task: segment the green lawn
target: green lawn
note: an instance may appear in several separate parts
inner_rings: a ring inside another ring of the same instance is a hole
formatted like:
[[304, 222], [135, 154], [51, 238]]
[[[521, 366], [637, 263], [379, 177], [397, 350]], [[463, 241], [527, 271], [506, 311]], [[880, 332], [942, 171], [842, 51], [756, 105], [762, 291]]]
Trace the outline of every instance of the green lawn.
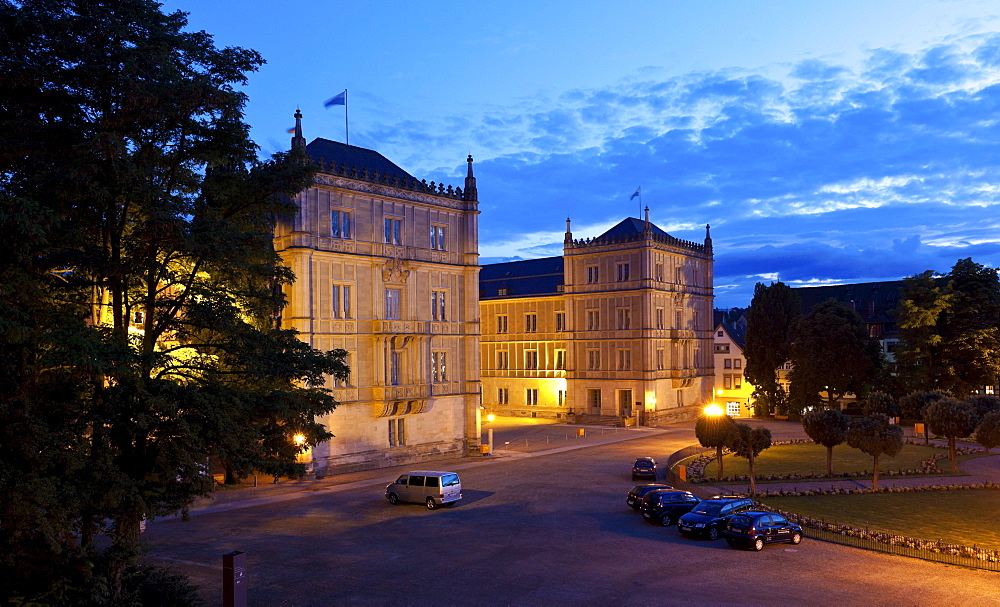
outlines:
[[996, 490], [958, 490], [908, 493], [893, 493], [763, 498], [762, 502], [772, 507], [828, 522], [868, 528], [926, 540], [941, 540], [945, 542], [1000, 550], [1000, 491]]
[[[755, 467], [758, 478], [767, 475], [808, 474], [826, 474], [826, 448], [813, 442], [774, 446], [765, 450], [758, 456]], [[947, 450], [929, 446], [906, 444], [896, 457], [881, 456], [879, 462], [880, 472], [921, 469], [921, 461], [935, 454], [946, 454]], [[833, 473], [858, 473], [872, 470], [873, 458], [843, 443], [833, 449]], [[749, 475], [747, 460], [731, 454], [724, 456], [724, 476]], [[705, 469], [706, 479], [714, 478], [717, 473], [717, 462], [712, 462]], [[938, 464], [944, 474], [950, 472], [950, 463], [945, 459]], [[959, 456], [959, 461], [973, 456]]]

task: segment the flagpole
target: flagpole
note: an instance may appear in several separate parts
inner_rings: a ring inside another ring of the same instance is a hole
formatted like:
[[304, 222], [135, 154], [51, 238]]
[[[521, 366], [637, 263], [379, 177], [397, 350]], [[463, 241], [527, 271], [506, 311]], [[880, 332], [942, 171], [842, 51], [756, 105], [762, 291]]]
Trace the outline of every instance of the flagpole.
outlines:
[[348, 117], [347, 90], [346, 87], [344, 92], [345, 110], [345, 135], [346, 145], [350, 146], [349, 145], [349, 128]]
[[643, 209], [642, 201], [641, 186], [638, 187], [639, 197], [640, 202], [639, 205], [639, 214], [636, 216], [640, 219], [642, 219], [642, 207]]

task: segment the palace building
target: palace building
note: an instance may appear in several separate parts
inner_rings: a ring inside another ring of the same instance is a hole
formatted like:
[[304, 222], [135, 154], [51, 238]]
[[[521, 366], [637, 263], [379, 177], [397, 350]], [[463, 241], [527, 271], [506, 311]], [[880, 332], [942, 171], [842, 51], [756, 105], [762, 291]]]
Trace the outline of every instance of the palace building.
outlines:
[[647, 208], [645, 219], [627, 218], [596, 238], [574, 239], [567, 219], [563, 256], [485, 265], [480, 272], [481, 368], [484, 408], [499, 414], [559, 418], [584, 415], [624, 417], [635, 423], [653, 425], [671, 420], [693, 418], [713, 397], [713, 253], [709, 229], [702, 244], [674, 238], [650, 222]]
[[297, 111], [293, 149], [303, 149], [320, 168], [313, 185], [295, 197], [300, 211], [294, 216], [278, 218], [274, 236], [275, 248], [297, 279], [287, 289], [283, 325], [299, 330], [301, 340], [320, 350], [346, 349], [351, 373], [348, 382], [328, 385], [340, 405], [322, 421], [336, 437], [313, 448], [310, 458], [317, 473], [389, 466], [452, 453], [463, 454], [478, 444], [480, 394], [478, 360], [478, 198], [470, 155], [464, 189], [418, 180], [375, 151], [318, 138], [307, 145], [302, 133], [301, 114]]

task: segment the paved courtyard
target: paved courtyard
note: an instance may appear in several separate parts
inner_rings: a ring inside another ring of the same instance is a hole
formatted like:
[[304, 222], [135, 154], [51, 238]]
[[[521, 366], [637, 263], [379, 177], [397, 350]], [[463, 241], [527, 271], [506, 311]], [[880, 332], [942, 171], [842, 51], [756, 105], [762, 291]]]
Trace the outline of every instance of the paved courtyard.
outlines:
[[[731, 549], [724, 543], [681, 539], [675, 529], [650, 525], [624, 504], [632, 457], [649, 454], [660, 460], [694, 441], [691, 428], [615, 431], [587, 429], [586, 438], [565, 438], [566, 426], [520, 423], [495, 432], [495, 440], [511, 441], [506, 454], [446, 461], [419, 467], [456, 469], [462, 475], [465, 497], [457, 506], [431, 511], [417, 505], [389, 505], [382, 488], [399, 473], [395, 468], [315, 481], [289, 482], [221, 494], [218, 500], [193, 510], [190, 522], [175, 519], [152, 521], [145, 536], [151, 547], [150, 558], [188, 574], [210, 605], [220, 603], [221, 555], [236, 549], [247, 552], [250, 605], [416, 605], [661, 604], [1000, 604], [1000, 574], [985, 572], [862, 551], [808, 539], [798, 546], [776, 545], [757, 553]], [[534, 440], [548, 436], [548, 449], [530, 451]], [[527, 439], [525, 451], [515, 447], [516, 441]], [[552, 443], [563, 431], [562, 446]]]

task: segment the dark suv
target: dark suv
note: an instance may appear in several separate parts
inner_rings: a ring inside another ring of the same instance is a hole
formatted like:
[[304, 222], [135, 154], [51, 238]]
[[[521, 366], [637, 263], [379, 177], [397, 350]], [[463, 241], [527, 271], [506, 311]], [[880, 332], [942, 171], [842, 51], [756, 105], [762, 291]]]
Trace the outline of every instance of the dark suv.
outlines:
[[655, 460], [650, 457], [640, 457], [635, 460], [632, 470], [632, 480], [634, 481], [643, 478], [647, 478], [651, 480], [656, 480], [657, 473]]
[[802, 530], [800, 526], [787, 520], [783, 515], [767, 512], [750, 510], [735, 514], [729, 519], [725, 533], [726, 539], [730, 546], [740, 546], [760, 551], [767, 543], [786, 542], [799, 545], [803, 537]]
[[677, 490], [658, 490], [648, 493], [643, 499], [640, 506], [640, 511], [645, 520], [667, 526], [673, 523], [677, 518], [691, 510], [694, 506], [698, 504], [701, 500], [689, 492]]
[[626, 499], [627, 504], [634, 509], [638, 510], [642, 499], [645, 495], [651, 491], [658, 490], [669, 490], [674, 488], [670, 485], [655, 483], [644, 483], [633, 487], [628, 493]]
[[754, 504], [751, 499], [738, 497], [717, 497], [700, 502], [689, 512], [680, 517], [677, 522], [678, 530], [686, 535], [706, 537], [710, 540], [716, 540], [725, 528], [730, 517], [736, 513], [753, 508]]

